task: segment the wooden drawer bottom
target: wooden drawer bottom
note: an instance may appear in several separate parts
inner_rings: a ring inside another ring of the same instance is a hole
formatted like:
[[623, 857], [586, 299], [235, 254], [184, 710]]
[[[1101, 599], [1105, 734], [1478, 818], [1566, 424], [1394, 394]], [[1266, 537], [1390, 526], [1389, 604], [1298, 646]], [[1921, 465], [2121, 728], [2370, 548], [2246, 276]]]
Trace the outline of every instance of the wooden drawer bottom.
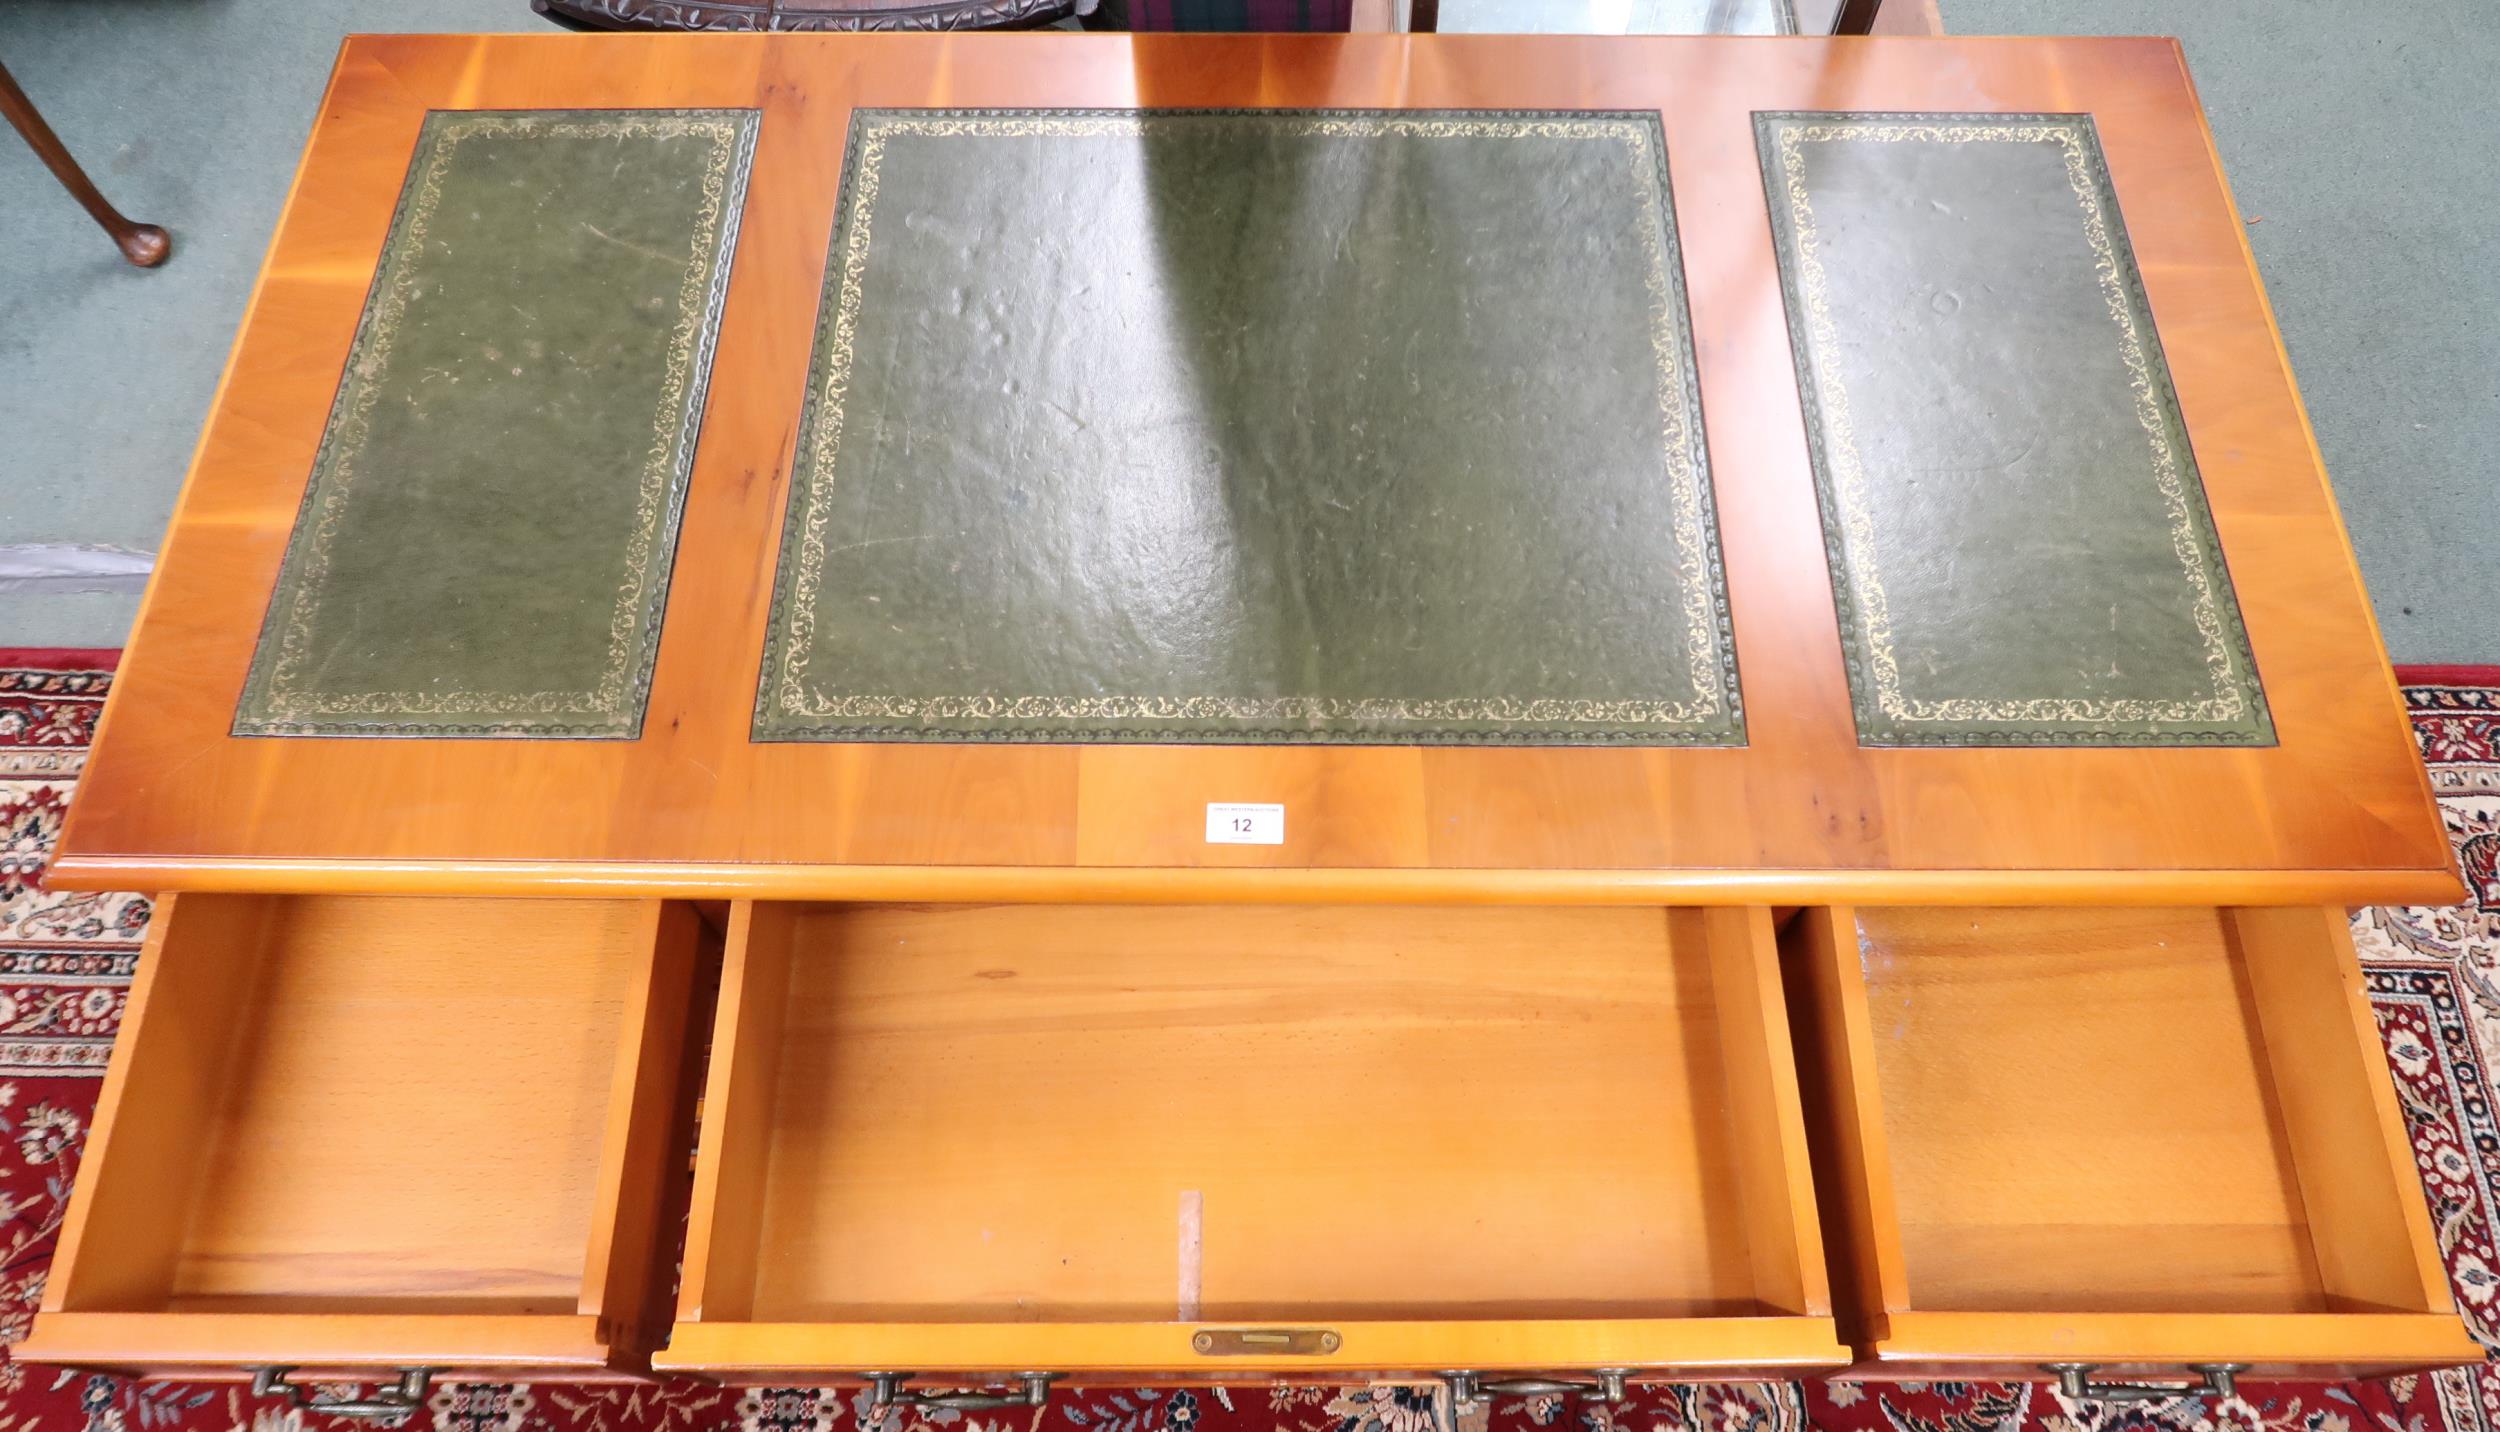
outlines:
[[1783, 953], [1842, 1324], [1870, 1375], [2042, 1376], [2050, 1364], [2175, 1371], [2192, 1364], [2354, 1375], [2479, 1359], [2454, 1310], [2341, 911], [2303, 909], [1810, 909], [1784, 931]]

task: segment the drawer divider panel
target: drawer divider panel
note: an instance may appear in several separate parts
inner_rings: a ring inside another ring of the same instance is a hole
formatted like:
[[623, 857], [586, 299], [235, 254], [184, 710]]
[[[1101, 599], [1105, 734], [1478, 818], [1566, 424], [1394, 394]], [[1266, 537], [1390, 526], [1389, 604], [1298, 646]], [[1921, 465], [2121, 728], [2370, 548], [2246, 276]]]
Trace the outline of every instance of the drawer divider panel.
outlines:
[[752, 1314], [765, 1192], [795, 920], [791, 906], [740, 899], [732, 905], [696, 1158], [696, 1174], [677, 1314], [681, 1322], [745, 1320]]
[[1846, 1287], [1837, 1309], [1842, 1337], [1864, 1343], [1883, 1337], [1887, 1315], [1910, 1305], [1863, 975], [1854, 951], [1855, 911], [1848, 906], [1804, 908], [1780, 933], [1780, 956], [1795, 1043], [1803, 1119], [1809, 1141], [1815, 1194], [1832, 1275]]
[[702, 924], [692, 905], [681, 902], [648, 902], [645, 933], [637, 943], [643, 967], [628, 986], [585, 1259], [581, 1313], [600, 1319], [619, 1343], [639, 1348], [663, 1335], [667, 1318], [665, 1273], [672, 1259], [675, 1217], [685, 1207], [684, 1140], [692, 1132], [678, 1117], [687, 1100], [689, 1036], [701, 1011], [697, 982]]
[[1815, 1197], [1802, 1127], [1794, 1054], [1785, 1015], [1770, 911], [1763, 906], [1670, 911], [1669, 919], [1699, 922], [1711, 958], [1733, 1137], [1758, 1296], [1769, 1305], [1792, 1315], [1829, 1316], [1830, 1302]]

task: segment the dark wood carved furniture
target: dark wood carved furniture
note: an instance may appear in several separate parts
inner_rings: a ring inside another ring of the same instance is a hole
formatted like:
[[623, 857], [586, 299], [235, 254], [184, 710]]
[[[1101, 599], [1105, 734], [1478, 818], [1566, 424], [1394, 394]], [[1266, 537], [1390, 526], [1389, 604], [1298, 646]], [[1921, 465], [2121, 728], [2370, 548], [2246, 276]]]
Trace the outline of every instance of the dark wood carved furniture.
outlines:
[[[1903, 34], [1943, 34], [1933, 0], [1901, 0], [1891, 12], [1882, 12], [1882, 0], [1711, 0], [1682, 21], [1690, 28], [1662, 25], [1653, 33], [1734, 34], [1859, 35], [1877, 33], [1879, 11], [1883, 14], [1883, 32]], [[1417, 33], [1435, 33], [1443, 30], [1444, 0], [1404, 0], [1405, 29]], [[1394, 24], [1375, 27], [1358, 23], [1355, 28], [1399, 28]], [[1584, 14], [1595, 8], [1592, 4], [1572, 13]], [[1504, 15], [1537, 13], [1512, 9]], [[1376, 0], [1384, 7], [1393, 0]]]
[[549, 19], [579, 28], [606, 30], [746, 32], [853, 32], [1021, 29], [1050, 25], [1075, 13], [1075, 0], [531, 0], [532, 8]]

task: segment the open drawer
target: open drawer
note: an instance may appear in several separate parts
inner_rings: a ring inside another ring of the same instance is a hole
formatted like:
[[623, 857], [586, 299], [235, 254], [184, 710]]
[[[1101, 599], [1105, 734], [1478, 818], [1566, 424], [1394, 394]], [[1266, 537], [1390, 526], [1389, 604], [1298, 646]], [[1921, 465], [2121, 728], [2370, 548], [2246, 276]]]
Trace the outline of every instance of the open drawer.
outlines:
[[663, 1327], [692, 1102], [686, 1057], [702, 930], [691, 907], [654, 901], [184, 895], [158, 905], [39, 1315], [19, 1359], [191, 1375], [291, 1366], [370, 1376], [378, 1369], [634, 1371]]
[[733, 909], [702, 1124], [678, 1322], [654, 1364], [737, 1379], [915, 1373], [961, 1387], [1016, 1373], [1208, 1380], [1426, 1376], [1449, 1370], [1721, 1376], [1838, 1365], [1770, 924], [1765, 910], [1312, 907], [810, 906], [739, 902]]
[[2301, 909], [1810, 909], [1783, 930], [1783, 960], [1843, 1332], [1858, 1348], [1860, 1375], [2057, 1377], [2089, 1396], [2111, 1377], [2200, 1382], [2243, 1371], [2354, 1375], [2481, 1360], [2454, 1309], [2342, 911]]

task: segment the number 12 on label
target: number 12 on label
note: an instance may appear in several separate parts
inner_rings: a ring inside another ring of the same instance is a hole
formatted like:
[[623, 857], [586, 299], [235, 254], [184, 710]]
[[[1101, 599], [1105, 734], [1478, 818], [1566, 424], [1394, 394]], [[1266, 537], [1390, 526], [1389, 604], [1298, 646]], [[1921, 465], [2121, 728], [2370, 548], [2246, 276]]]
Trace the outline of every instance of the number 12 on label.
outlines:
[[1280, 845], [1284, 842], [1285, 807], [1281, 804], [1235, 803], [1208, 803], [1206, 822], [1206, 842], [1212, 844]]

